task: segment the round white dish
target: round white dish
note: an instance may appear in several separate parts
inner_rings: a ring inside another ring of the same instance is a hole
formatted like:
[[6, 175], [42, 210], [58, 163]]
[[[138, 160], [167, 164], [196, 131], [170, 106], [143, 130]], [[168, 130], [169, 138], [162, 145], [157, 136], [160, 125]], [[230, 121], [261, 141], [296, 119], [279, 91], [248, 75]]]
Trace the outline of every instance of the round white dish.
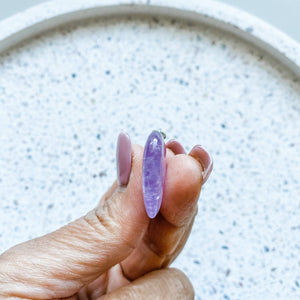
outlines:
[[196, 299], [294, 299], [300, 291], [299, 263], [300, 233], [299, 213], [300, 175], [300, 97], [299, 80], [300, 68], [299, 45], [271, 26], [234, 8], [213, 1], [110, 1], [50, 1], [0, 23], [0, 147], [0, 252], [19, 242], [51, 231], [82, 215], [94, 206], [115, 178], [115, 143], [119, 130], [126, 130], [134, 141], [143, 145], [150, 131], [160, 128], [167, 133], [167, 138], [178, 138], [188, 150], [196, 143], [204, 145], [214, 155], [215, 167], [212, 175], [203, 189], [199, 202], [199, 213], [191, 236], [186, 247], [174, 265], [184, 270], [191, 279], [196, 291]]

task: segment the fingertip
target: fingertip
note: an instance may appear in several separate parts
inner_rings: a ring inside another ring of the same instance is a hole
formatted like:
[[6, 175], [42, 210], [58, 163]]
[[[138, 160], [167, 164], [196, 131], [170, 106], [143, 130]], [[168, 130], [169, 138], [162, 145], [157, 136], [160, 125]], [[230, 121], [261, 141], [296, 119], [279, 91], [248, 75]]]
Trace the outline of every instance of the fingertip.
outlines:
[[136, 144], [132, 144], [132, 164], [131, 171], [128, 183], [125, 192], [124, 190], [125, 195], [124, 196], [127, 202], [128, 210], [135, 214], [133, 217], [138, 220], [142, 222], [149, 221], [149, 219], [147, 216], [143, 201], [142, 176], [143, 154], [143, 146]]
[[196, 213], [195, 207], [196, 207], [200, 192], [203, 178], [202, 175], [203, 170], [200, 164], [192, 157], [184, 154], [180, 154], [169, 158], [167, 162], [167, 173], [165, 185], [165, 192], [161, 208], [161, 212], [165, 219], [173, 225], [178, 226], [182, 226], [187, 223]]

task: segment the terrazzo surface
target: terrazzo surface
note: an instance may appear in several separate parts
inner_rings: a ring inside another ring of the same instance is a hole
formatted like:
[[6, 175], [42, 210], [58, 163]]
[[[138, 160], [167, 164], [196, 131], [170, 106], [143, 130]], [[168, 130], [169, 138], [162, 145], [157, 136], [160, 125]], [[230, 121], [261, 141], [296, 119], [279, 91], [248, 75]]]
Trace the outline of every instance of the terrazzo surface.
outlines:
[[214, 171], [202, 191], [199, 201], [199, 212], [190, 238], [183, 252], [173, 265], [183, 270], [190, 278], [195, 288], [197, 299], [298, 299], [300, 292], [300, 201], [300, 92], [299, 83], [289, 71], [265, 53], [227, 33], [204, 25], [190, 24], [166, 18], [144, 18], [138, 16], [81, 22], [45, 33], [16, 47], [0, 57], [0, 196], [0, 253], [15, 244], [51, 231], [84, 214], [95, 206], [103, 192], [110, 186], [116, 176], [115, 157], [116, 141], [119, 131], [126, 130], [134, 143], [144, 144], [148, 135], [154, 129], [162, 129], [169, 138], [177, 138], [189, 151], [195, 143], [208, 148], [214, 157]]

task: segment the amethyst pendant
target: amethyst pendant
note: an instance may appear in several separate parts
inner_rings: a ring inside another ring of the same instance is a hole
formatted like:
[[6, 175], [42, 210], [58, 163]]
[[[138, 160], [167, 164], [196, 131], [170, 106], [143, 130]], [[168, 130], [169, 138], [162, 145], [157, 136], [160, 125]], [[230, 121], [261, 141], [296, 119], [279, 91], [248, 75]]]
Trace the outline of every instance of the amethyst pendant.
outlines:
[[161, 204], [163, 196], [165, 179], [166, 171], [166, 149], [164, 141], [162, 134], [158, 131], [153, 131], [149, 136], [146, 142], [144, 150], [143, 163], [143, 192], [144, 202], [147, 214], [152, 219], [156, 216], [159, 211]]

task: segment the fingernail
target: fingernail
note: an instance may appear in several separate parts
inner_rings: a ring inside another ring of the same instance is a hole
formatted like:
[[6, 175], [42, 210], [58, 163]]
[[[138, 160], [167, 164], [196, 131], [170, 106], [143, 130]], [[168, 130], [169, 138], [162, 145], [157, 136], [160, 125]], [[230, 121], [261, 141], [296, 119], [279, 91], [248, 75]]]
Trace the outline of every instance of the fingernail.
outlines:
[[123, 132], [121, 132], [118, 137], [117, 146], [116, 156], [117, 168], [117, 178], [119, 185], [127, 185], [128, 183], [131, 170], [131, 143], [129, 135]]
[[213, 168], [213, 161], [212, 157], [202, 146], [198, 145], [197, 145], [193, 147], [189, 154], [191, 156], [195, 158], [202, 166], [204, 171], [203, 172], [203, 180], [202, 184], [204, 184], [206, 182], [210, 175]]
[[175, 154], [186, 154], [186, 152], [182, 145], [177, 141], [173, 139], [171, 140], [166, 143], [166, 147], [170, 149]]

